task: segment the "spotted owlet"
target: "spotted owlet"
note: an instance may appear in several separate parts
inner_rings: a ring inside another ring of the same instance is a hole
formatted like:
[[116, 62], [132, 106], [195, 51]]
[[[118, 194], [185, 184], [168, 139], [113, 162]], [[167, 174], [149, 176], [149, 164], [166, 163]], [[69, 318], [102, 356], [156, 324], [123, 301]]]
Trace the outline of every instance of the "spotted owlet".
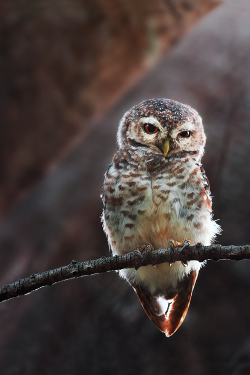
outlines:
[[[219, 225], [212, 219], [211, 198], [208, 181], [201, 164], [206, 139], [201, 118], [196, 111], [189, 106], [169, 99], [149, 99], [135, 106], [123, 116], [119, 126], [117, 136], [119, 149], [114, 156], [113, 161], [105, 175], [102, 196], [104, 206], [102, 220], [111, 250], [114, 255], [126, 254], [141, 245], [150, 244], [154, 249], [167, 248], [170, 240], [182, 242], [187, 238], [192, 246], [198, 242], [208, 246], [220, 230]], [[201, 263], [197, 261], [189, 261], [186, 265], [178, 261], [171, 265], [166, 263], [154, 266], [150, 265], [137, 269], [127, 269], [120, 271], [120, 275], [131, 284], [138, 296], [145, 311], [154, 324], [168, 336], [172, 335], [182, 323], [187, 312]]]

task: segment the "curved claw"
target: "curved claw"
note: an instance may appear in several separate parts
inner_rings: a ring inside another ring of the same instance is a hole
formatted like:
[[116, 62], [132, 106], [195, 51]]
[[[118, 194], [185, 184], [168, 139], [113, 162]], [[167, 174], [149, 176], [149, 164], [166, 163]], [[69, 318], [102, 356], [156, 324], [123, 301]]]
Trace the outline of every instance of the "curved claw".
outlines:
[[[174, 240], [171, 240], [169, 241], [170, 247], [172, 251], [176, 248], [178, 247], [182, 248], [179, 250], [182, 251], [190, 246], [190, 240], [184, 239], [184, 241], [183, 242], [179, 242]], [[188, 262], [183, 261], [181, 262], [184, 267], [186, 267], [188, 263]], [[169, 264], [171, 265], [170, 262]]]
[[[184, 243], [181, 249], [181, 251], [182, 251], [190, 246], [190, 241], [185, 239], [183, 242]], [[183, 261], [181, 262], [184, 267], [187, 267], [188, 263], [188, 261]]]
[[182, 246], [181, 251], [184, 250], [184, 249], [189, 247], [191, 242], [189, 241], [191, 240], [186, 240], [186, 239], [182, 242], [184, 243], [181, 243]]
[[171, 249], [173, 250], [177, 247], [179, 247], [179, 242], [178, 242], [174, 240], [170, 240], [169, 243]]

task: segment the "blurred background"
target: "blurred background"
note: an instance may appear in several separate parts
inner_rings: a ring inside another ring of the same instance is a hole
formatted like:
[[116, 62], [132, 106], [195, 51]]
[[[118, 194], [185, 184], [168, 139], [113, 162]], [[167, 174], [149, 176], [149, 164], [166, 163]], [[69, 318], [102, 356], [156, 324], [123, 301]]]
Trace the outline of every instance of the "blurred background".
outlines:
[[[4, 1], [0, 5], [0, 172], [0, 286], [4, 285], [35, 273], [68, 264], [72, 259], [83, 261], [109, 255], [108, 246], [100, 224], [101, 206], [100, 193], [104, 174], [116, 149], [116, 132], [118, 123], [124, 112], [144, 99], [165, 97], [189, 104], [201, 113], [207, 136], [207, 144], [203, 163], [211, 185], [214, 215], [224, 230], [217, 240], [221, 244], [243, 245], [250, 242], [249, 206], [250, 202], [250, 4], [248, 0], [217, 2], [213, 0], [92, 0]], [[201, 270], [184, 325], [168, 340], [148, 319], [132, 289], [114, 272], [65, 282], [0, 304], [0, 368], [3, 375], [58, 374], [62, 375], [99, 374], [131, 375], [135, 374], [250, 375], [250, 265], [248, 261], [210, 262]]]

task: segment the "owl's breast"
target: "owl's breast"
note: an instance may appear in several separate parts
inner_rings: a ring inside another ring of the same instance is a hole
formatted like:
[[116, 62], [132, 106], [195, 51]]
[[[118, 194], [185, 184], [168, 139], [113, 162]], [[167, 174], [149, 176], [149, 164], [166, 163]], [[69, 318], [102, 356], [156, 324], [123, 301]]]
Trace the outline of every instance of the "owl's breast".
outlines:
[[218, 225], [212, 220], [210, 199], [209, 192], [205, 189], [204, 178], [200, 166], [189, 156], [184, 157], [170, 161], [166, 166], [156, 174], [152, 180], [152, 198], [154, 210], [153, 213], [153, 222], [152, 229], [157, 242], [156, 247], [158, 248], [166, 246], [166, 241], [172, 239], [181, 242], [185, 239], [189, 239], [192, 245], [200, 242], [206, 245], [210, 244], [213, 237], [218, 231]]
[[214, 233], [211, 223], [211, 215], [206, 204], [207, 196], [202, 182], [200, 169], [189, 159], [180, 160], [171, 163], [167, 161], [158, 168], [148, 167], [147, 163], [135, 163], [119, 164], [120, 168], [113, 164], [108, 171], [106, 175], [103, 190], [104, 209], [103, 218], [103, 226], [114, 254], [127, 253], [136, 247], [149, 242], [155, 248], [167, 248], [169, 240], [182, 241], [188, 238], [192, 244], [199, 242], [209, 244]]

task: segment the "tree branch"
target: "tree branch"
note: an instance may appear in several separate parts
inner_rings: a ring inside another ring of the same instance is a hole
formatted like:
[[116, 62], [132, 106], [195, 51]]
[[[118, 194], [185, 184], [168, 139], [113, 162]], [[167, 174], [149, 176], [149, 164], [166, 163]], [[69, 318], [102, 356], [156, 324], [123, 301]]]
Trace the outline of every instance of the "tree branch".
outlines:
[[137, 269], [142, 266], [154, 265], [166, 262], [173, 263], [177, 261], [185, 262], [191, 260], [196, 260], [202, 262], [208, 260], [218, 261], [221, 260], [237, 260], [250, 259], [250, 245], [238, 246], [222, 246], [217, 244], [208, 246], [198, 245], [188, 247], [182, 251], [181, 248], [155, 250], [141, 255], [137, 252], [133, 251], [123, 256], [103, 257], [96, 260], [92, 260], [84, 262], [78, 262], [73, 260], [69, 265], [44, 272], [32, 275], [26, 278], [0, 288], [0, 302], [16, 297], [27, 294], [40, 288], [46, 286], [50, 286], [56, 283], [74, 278], [128, 268], [133, 268]]

